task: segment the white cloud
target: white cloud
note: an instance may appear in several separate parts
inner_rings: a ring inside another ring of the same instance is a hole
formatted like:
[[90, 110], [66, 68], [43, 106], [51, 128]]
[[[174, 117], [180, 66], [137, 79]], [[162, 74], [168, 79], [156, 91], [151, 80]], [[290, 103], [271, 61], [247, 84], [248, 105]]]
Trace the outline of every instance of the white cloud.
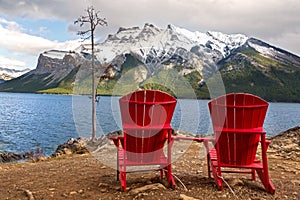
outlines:
[[0, 55], [0, 67], [10, 68], [21, 67], [25, 67], [26, 65], [27, 64], [23, 61], [12, 59], [10, 59]]
[[26, 0], [21, 1], [21, 5], [17, 4], [13, 1], [5, 0], [0, 0], [0, 13], [10, 16], [20, 16], [31, 19], [58, 19], [70, 24], [80, 16], [85, 14], [84, 11], [89, 5], [94, 5], [96, 10], [100, 10], [102, 15], [107, 18], [109, 26], [102, 31], [107, 32], [114, 32], [121, 26], [140, 26], [147, 22], [154, 23], [160, 27], [164, 27], [170, 23], [193, 30], [205, 31], [210, 30], [217, 30], [228, 33], [244, 33], [250, 36], [265, 38], [269, 38], [290, 32], [300, 28], [300, 1], [296, 0], [253, 0], [249, 1], [233, 0], [169, 0], [165, 1], [157, 0], [113, 0], [109, 1], [105, 0], [58, 0], [54, 1]]
[[13, 21], [7, 21], [6, 19], [2, 18], [0, 18], [0, 26], [1, 24], [5, 25], [7, 30], [14, 31], [22, 31], [23, 29], [19, 24]]
[[0, 50], [8, 52], [6, 55], [2, 55], [0, 62], [0, 66], [5, 64], [7, 66], [12, 67], [16, 67], [16, 68], [24, 66], [32, 68], [36, 66], [32, 66], [34, 62], [28, 63], [28, 58], [25, 57], [30, 57], [37, 60], [39, 54], [43, 52], [51, 49], [64, 50], [72, 50], [80, 45], [80, 40], [71, 40], [63, 42], [52, 41], [42, 37], [30, 35], [24, 32], [25, 30], [20, 25], [15, 22], [6, 20], [0, 17]]
[[[0, 39], [1, 37], [0, 44], [1, 48], [4, 48], [12, 51], [16, 51], [25, 53], [33, 55], [37, 55], [43, 51], [51, 49], [65, 49], [72, 48], [69, 50], [71, 50], [79, 45], [78, 41], [79, 40], [62, 42], [62, 43], [55, 41], [53, 41], [37, 36], [30, 35], [21, 31], [19, 30], [21, 29], [12, 29], [9, 27], [5, 27], [1, 26], [1, 20], [0, 23]], [[16, 22], [8, 22], [12, 24]]]
[[287, 50], [292, 53], [297, 54], [299, 57], [300, 55], [300, 32], [297, 33], [297, 32], [294, 33], [290, 32], [275, 38], [271, 38], [266, 41], [270, 43], [274, 46]]
[[[50, 1], [32, 0], [13, 1], [8, 0], [0, 0], [0, 13], [4, 16], [9, 16], [13, 19], [20, 18], [33, 20], [40, 19], [54, 19], [63, 21], [70, 25], [68, 30], [75, 33], [74, 27], [70, 24], [80, 16], [86, 14], [85, 9], [90, 5], [94, 6], [108, 22], [108, 27], [97, 28], [97, 39], [103, 40], [110, 33], [115, 33], [120, 26], [126, 27], [137, 26], [142, 26], [145, 22], [153, 23], [158, 26], [165, 27], [170, 23], [194, 31], [205, 31], [214, 30], [226, 33], [242, 33], [248, 36], [257, 38], [300, 55], [300, 19], [299, 15], [300, 11], [300, 0], [253, 0], [249, 1], [233, 0], [169, 0], [165, 1], [157, 0], [57, 0]], [[8, 49], [11, 51], [19, 51], [31, 56], [35, 55], [37, 60], [38, 54], [46, 50], [52, 49], [63, 48], [69, 43], [72, 50], [73, 41], [65, 42], [62, 43], [41, 37], [26, 34], [23, 27], [13, 21], [7, 21], [0, 18], [0, 48]], [[57, 35], [60, 32], [66, 30], [58, 30]]]
[[7, 29], [3, 27], [0, 24], [0, 39], [1, 37], [0, 44], [1, 48], [3, 48], [7, 49], [11, 51], [17, 51], [34, 55], [38, 54], [42, 49], [45, 49], [51, 46], [54, 46], [52, 42], [46, 39], [39, 37], [29, 35], [18, 31]]
[[[105, 0], [97, 0], [93, 1], [95, 8], [99, 9], [107, 19], [109, 27], [111, 32], [116, 32], [119, 26], [140, 26], [147, 22], [153, 23], [161, 27], [165, 27], [169, 23], [195, 31], [205, 31], [214, 30], [226, 33], [242, 33], [252, 37], [259, 38], [267, 42], [275, 38], [281, 38], [275, 46], [284, 46], [286, 50], [291, 49], [300, 56], [300, 47], [294, 39], [300, 37], [300, 0], [253, 0], [249, 1], [233, 0], [170, 0], [166, 1], [156, 0], [114, 0], [108, 4]], [[100, 29], [99, 33], [106, 29]], [[294, 37], [289, 37], [292, 33]], [[84, 13], [83, 8], [81, 13]]]

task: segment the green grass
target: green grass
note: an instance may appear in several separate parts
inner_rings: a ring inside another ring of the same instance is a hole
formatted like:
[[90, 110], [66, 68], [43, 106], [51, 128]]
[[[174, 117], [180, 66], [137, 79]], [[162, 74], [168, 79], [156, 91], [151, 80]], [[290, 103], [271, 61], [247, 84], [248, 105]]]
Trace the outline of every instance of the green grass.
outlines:
[[50, 94], [73, 94], [73, 90], [62, 88], [50, 88], [52, 89], [41, 90], [37, 91], [37, 93]]

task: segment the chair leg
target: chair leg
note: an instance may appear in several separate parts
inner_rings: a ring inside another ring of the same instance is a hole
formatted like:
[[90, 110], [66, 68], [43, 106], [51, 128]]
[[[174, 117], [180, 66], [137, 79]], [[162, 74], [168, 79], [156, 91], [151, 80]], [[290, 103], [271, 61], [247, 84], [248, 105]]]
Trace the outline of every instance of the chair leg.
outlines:
[[160, 172], [160, 176], [162, 180], [163, 178], [164, 173], [162, 167], [161, 165]]
[[218, 190], [223, 190], [223, 178], [222, 180], [221, 176], [218, 176], [217, 178], [217, 182]]
[[210, 158], [209, 154], [207, 154], [207, 167], [208, 173], [208, 177], [211, 178], [211, 167], [210, 169], [211, 165]]
[[212, 171], [214, 178], [216, 185], [217, 183], [218, 190], [223, 190], [223, 186], [222, 182], [223, 182], [221, 171], [218, 170], [217, 167], [212, 165]]
[[163, 173], [167, 179], [168, 177], [168, 170], [167, 166], [163, 168]]
[[251, 169], [251, 172], [252, 180], [256, 180], [256, 178], [255, 169]]
[[121, 183], [122, 191], [126, 191], [126, 172], [122, 172], [121, 170], [120, 175], [121, 179]]
[[119, 161], [119, 157], [117, 153], [117, 181], [119, 181], [120, 171], [119, 172], [120, 168]]
[[166, 168], [167, 169], [167, 173], [166, 176], [167, 174], [167, 179], [169, 184], [172, 189], [175, 189], [176, 186], [173, 175], [172, 174], [172, 168], [170, 163]]
[[261, 181], [264, 186], [266, 191], [271, 194], [274, 194], [275, 192], [275, 188], [269, 178], [269, 175], [263, 172], [265, 171], [262, 169], [256, 169], [256, 171]]

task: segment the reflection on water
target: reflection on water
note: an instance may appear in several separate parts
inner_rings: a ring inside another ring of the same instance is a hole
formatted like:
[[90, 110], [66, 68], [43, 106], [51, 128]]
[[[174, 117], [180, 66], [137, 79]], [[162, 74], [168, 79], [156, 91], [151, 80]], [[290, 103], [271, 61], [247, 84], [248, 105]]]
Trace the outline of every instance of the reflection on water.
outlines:
[[[37, 146], [43, 149], [47, 155], [51, 154], [57, 146], [72, 137], [89, 137], [91, 132], [91, 100], [86, 96], [45, 95], [35, 94], [0, 93], [0, 152], [6, 151], [13, 152], [22, 152], [32, 150]], [[212, 133], [211, 123], [208, 113], [207, 100], [179, 100], [173, 117], [172, 124], [174, 128], [197, 134], [203, 134]], [[290, 103], [270, 103], [264, 126], [270, 136], [298, 125], [300, 125], [300, 104]], [[118, 101], [119, 97], [111, 97], [103, 96], [97, 104], [97, 135], [121, 129], [121, 121], [119, 113]]]

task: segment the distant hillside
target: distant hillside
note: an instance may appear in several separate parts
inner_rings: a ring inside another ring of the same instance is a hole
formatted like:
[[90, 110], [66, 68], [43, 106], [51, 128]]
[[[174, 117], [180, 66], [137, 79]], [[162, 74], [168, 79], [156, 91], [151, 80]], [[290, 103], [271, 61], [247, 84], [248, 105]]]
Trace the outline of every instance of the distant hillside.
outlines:
[[0, 67], [0, 83], [2, 83], [9, 80], [13, 79], [22, 75], [30, 71], [30, 69], [19, 70], [13, 69], [2, 67]]
[[[230, 56], [219, 63], [221, 67], [220, 71], [226, 88], [226, 92], [247, 92], [255, 94], [269, 101], [300, 102], [300, 58], [285, 51], [272, 46], [255, 39], [249, 39], [246, 44], [235, 50]], [[266, 47], [263, 49], [255, 48], [257, 44]], [[265, 50], [269, 50], [273, 50], [268, 52]]]

